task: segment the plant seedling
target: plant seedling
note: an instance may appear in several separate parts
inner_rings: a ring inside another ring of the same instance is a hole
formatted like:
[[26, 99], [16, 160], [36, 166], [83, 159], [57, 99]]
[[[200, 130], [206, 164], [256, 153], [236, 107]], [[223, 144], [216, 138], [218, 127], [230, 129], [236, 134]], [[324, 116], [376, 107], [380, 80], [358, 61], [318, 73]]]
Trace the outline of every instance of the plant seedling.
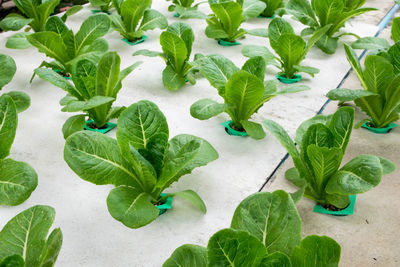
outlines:
[[83, 59], [88, 59], [96, 61], [108, 50], [108, 44], [106, 40], [101, 38], [108, 33], [110, 26], [110, 20], [106, 14], [97, 14], [89, 17], [82, 23], [79, 31], [75, 34], [65, 24], [59, 17], [55, 16], [51, 17], [47, 22], [45, 27], [46, 31], [32, 34], [27, 36], [28, 41], [40, 51], [55, 61], [49, 62], [43, 61], [39, 67], [45, 67], [57, 70], [65, 76], [69, 76], [72, 70], [72, 66], [77, 62]]
[[[352, 48], [345, 44], [345, 48], [348, 61], [355, 71], [364, 90], [354, 90], [341, 88], [332, 90], [326, 96], [332, 100], [337, 100], [342, 102], [349, 101], [353, 101], [364, 112], [371, 118], [364, 120], [357, 124], [357, 128], [368, 121], [369, 125], [374, 128], [385, 128], [392, 123], [399, 119], [400, 105], [400, 63], [394, 66], [386, 57], [375, 55], [367, 55], [365, 62], [365, 69], [363, 70], [356, 54]], [[395, 50], [389, 50], [388, 54], [395, 53]], [[393, 54], [394, 57], [398, 57], [398, 55]], [[398, 46], [400, 49], [400, 42]]]
[[73, 116], [67, 120], [63, 126], [64, 139], [73, 133], [84, 129], [86, 115], [92, 123], [87, 127], [94, 129], [103, 129], [111, 119], [117, 118], [126, 107], [112, 107], [112, 103], [116, 100], [118, 93], [122, 87], [122, 81], [137, 67], [142, 63], [138, 62], [125, 69], [120, 72], [120, 58], [116, 52], [108, 52], [100, 59], [98, 64], [87, 59], [82, 59], [75, 64], [72, 71], [72, 79], [73, 85], [51, 70], [43, 68], [36, 69], [35, 72], [39, 77], [66, 91], [69, 94], [59, 102], [63, 106], [62, 111], [67, 112], [75, 112], [82, 111], [84, 114]]
[[205, 213], [207, 208], [199, 195], [193, 191], [189, 190], [161, 195], [173, 182], [177, 182], [183, 175], [191, 173], [194, 168], [203, 166], [218, 158], [218, 154], [208, 142], [198, 137], [190, 135], [178, 135], [169, 140], [169, 132], [167, 122], [163, 114], [154, 103], [147, 101], [141, 101], [130, 106], [123, 112], [118, 121], [117, 140], [95, 132], [82, 131], [74, 134], [67, 138], [64, 153], [64, 158], [72, 170], [83, 179], [92, 183], [99, 185], [111, 184], [115, 186], [111, 191], [107, 199], [107, 207], [112, 217], [131, 228], [139, 228], [148, 224], [155, 220], [161, 214], [156, 206], [163, 203], [167, 198], [177, 196], [185, 199]]
[[340, 210], [346, 208], [350, 203], [350, 195], [354, 195], [366, 192], [373, 188], [379, 184], [383, 175], [393, 172], [396, 168], [394, 164], [390, 161], [381, 157], [370, 155], [360, 155], [354, 158], [342, 166], [342, 160], [349, 142], [354, 120], [354, 109], [351, 107], [342, 107], [332, 115], [318, 115], [313, 118], [302, 123], [296, 133], [296, 142], [300, 149], [299, 152], [294, 143], [282, 127], [278, 124], [270, 120], [265, 120], [263, 123], [267, 130], [272, 133], [289, 153], [294, 163], [295, 167], [286, 171], [285, 175], [287, 179], [300, 188], [304, 188], [306, 197], [315, 201], [326, 209], [331, 210]]
[[[207, 3], [207, 1], [197, 2], [199, 3], [194, 4], [195, 0], [172, 0], [172, 5], [168, 6], [168, 11], [173, 12], [175, 12], [174, 16], [177, 17], [184, 19], [189, 18], [197, 18], [204, 19], [207, 17], [204, 13], [199, 11], [198, 8], [199, 4]], [[166, 0], [169, 1], [171, 0]]]
[[321, 49], [324, 53], [331, 54], [335, 53], [338, 45], [338, 41], [341, 36], [348, 35], [353, 35], [359, 38], [358, 36], [352, 33], [345, 33], [337, 34], [342, 27], [344, 27], [346, 22], [352, 18], [366, 12], [378, 10], [374, 8], [360, 8], [361, 3], [366, 1], [325, 0], [312, 0], [311, 3], [307, 0], [289, 0], [285, 8], [286, 12], [294, 16], [294, 18], [309, 27], [302, 31], [301, 35], [304, 36], [311, 35], [316, 31], [328, 25], [331, 25], [330, 30], [317, 41], [316, 46]]
[[163, 85], [170, 90], [177, 90], [183, 87], [188, 80], [192, 84], [196, 83], [191, 63], [189, 63], [190, 57], [195, 36], [191, 28], [187, 23], [177, 22], [170, 25], [160, 36], [160, 42], [163, 52], [159, 52], [147, 50], [139, 50], [134, 53], [133, 56], [142, 55], [151, 57], [160, 56], [166, 62], [166, 67], [162, 74]]
[[116, 31], [117, 31], [129, 42], [133, 44], [137, 41], [143, 37], [145, 32], [151, 30], [158, 28], [160, 29], [164, 29], [168, 27], [168, 22], [164, 16], [159, 12], [151, 8], [151, 0], [124, 0], [120, 1], [115, 1], [115, 6], [119, 14], [111, 15], [110, 17], [112, 21], [112, 25]]
[[264, 81], [266, 67], [266, 63], [262, 57], [254, 57], [249, 59], [240, 70], [231, 60], [219, 55], [211, 55], [201, 57], [195, 61], [195, 66], [204, 76], [210, 83], [214, 87], [218, 90], [218, 94], [224, 99], [224, 103], [219, 103], [211, 99], [202, 99], [194, 103], [190, 109], [191, 115], [195, 118], [202, 120], [206, 120], [219, 114], [225, 112], [229, 115], [232, 121], [230, 127], [237, 131], [245, 132], [251, 137], [255, 139], [261, 139], [266, 137], [261, 125], [250, 120], [251, 116], [255, 113], [262, 107], [264, 103], [277, 96], [290, 93], [294, 93], [310, 89], [309, 87], [302, 85], [292, 85], [278, 91], [276, 81]]
[[262, 56], [268, 65], [273, 65], [279, 68], [281, 71], [280, 75], [288, 79], [294, 79], [297, 73], [304, 72], [312, 76], [312, 77], [319, 72], [319, 69], [307, 66], [300, 65], [305, 58], [308, 52], [321, 37], [328, 31], [330, 27], [329, 25], [316, 31], [307, 43], [302, 37], [295, 34], [294, 30], [290, 24], [281, 18], [275, 18], [270, 22], [268, 29], [268, 34], [271, 46], [278, 55], [280, 57], [276, 57], [269, 51], [268, 47], [252, 45], [246, 46], [242, 49], [242, 54], [247, 57]]

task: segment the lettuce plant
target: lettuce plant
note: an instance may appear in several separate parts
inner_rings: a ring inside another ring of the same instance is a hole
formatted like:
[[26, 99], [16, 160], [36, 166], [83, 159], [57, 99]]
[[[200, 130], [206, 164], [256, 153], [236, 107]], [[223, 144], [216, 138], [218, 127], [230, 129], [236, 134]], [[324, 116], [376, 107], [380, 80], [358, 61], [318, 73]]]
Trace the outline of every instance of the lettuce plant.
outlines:
[[[332, 100], [338, 100], [343, 102], [348, 101], [354, 101], [356, 105], [370, 117], [370, 119], [363, 120], [356, 126], [360, 126], [367, 121], [374, 128], [385, 128], [391, 123], [399, 119], [400, 105], [400, 62], [397, 67], [393, 66], [389, 60], [384, 57], [373, 55], [367, 55], [365, 62], [365, 69], [363, 70], [355, 52], [350, 46], [345, 45], [346, 53], [348, 60], [355, 71], [364, 90], [354, 90], [341, 88], [332, 90], [326, 95]], [[393, 56], [399, 57], [395, 49]], [[393, 50], [389, 50], [389, 54]]]
[[196, 192], [188, 190], [160, 195], [174, 182], [178, 181], [180, 177], [191, 172], [194, 168], [202, 166], [218, 158], [218, 154], [208, 142], [198, 137], [190, 135], [177, 135], [168, 141], [169, 133], [167, 122], [163, 114], [154, 103], [147, 101], [141, 101], [130, 106], [123, 112], [118, 121], [117, 140], [95, 132], [83, 131], [78, 132], [67, 138], [64, 153], [64, 158], [72, 170], [84, 180], [99, 185], [111, 184], [117, 186], [110, 193], [107, 199], [107, 207], [112, 217], [131, 228], [138, 228], [153, 222], [159, 215], [159, 211], [156, 206], [164, 202], [166, 198], [177, 196], [188, 200], [205, 213], [207, 208]]
[[295, 19], [309, 27], [302, 31], [303, 36], [312, 34], [319, 29], [331, 24], [331, 26], [328, 32], [320, 38], [316, 44], [322, 51], [328, 54], [334, 54], [337, 48], [339, 38], [344, 35], [355, 35], [351, 33], [346, 33], [338, 34], [339, 30], [343, 27], [347, 21], [353, 17], [360, 15], [366, 12], [376, 10], [375, 8], [353, 8], [358, 6], [355, 1], [339, 0], [312, 0], [311, 3], [307, 0], [290, 0], [287, 4], [285, 8], [287, 12], [295, 17]]
[[[26, 200], [36, 188], [38, 182], [36, 172], [31, 166], [24, 162], [16, 161], [8, 157], [16, 134], [18, 119], [17, 114], [27, 109], [30, 104], [30, 100], [29, 96], [22, 92], [13, 91], [0, 96], [0, 183], [0, 205], [16, 205], [20, 204]], [[10, 57], [6, 55], [0, 54], [0, 89], [11, 81], [16, 71], [16, 66], [14, 60]], [[0, 259], [2, 258], [0, 254]]]
[[[30, 33], [26, 32], [31, 29], [35, 32], [46, 31], [45, 26], [50, 16], [54, 11], [55, 7], [60, 3], [60, 0], [49, 0], [45, 1], [39, 0], [26, 0], [24, 1], [14, 0], [14, 2], [23, 15], [14, 13], [7, 15], [0, 23], [0, 28], [5, 31], [18, 31], [26, 26], [30, 26], [23, 32], [17, 33], [9, 38], [6, 44], [6, 48], [21, 49], [27, 49], [30, 45], [26, 38]], [[82, 9], [82, 6], [76, 5], [65, 12], [60, 18], [65, 22], [68, 16], [70, 16]]]
[[113, 5], [113, 1], [111, 0], [89, 0], [90, 4], [95, 7], [99, 7], [101, 12], [107, 13], [112, 7]]
[[156, 28], [163, 29], [167, 28], [168, 22], [164, 16], [159, 12], [151, 8], [151, 0], [125, 0], [121, 1], [114, 1], [115, 5], [119, 15], [112, 15], [111, 18], [113, 27], [125, 38], [130, 42], [134, 42], [142, 38], [145, 32]]
[[262, 57], [254, 57], [250, 59], [243, 65], [242, 69], [237, 68], [232, 61], [220, 55], [210, 55], [202, 57], [195, 61], [196, 66], [210, 83], [214, 87], [218, 90], [218, 94], [224, 99], [224, 103], [219, 103], [210, 99], [202, 99], [194, 103], [190, 109], [191, 115], [196, 118], [202, 120], [206, 120], [219, 114], [225, 111], [231, 118], [232, 122], [230, 127], [238, 131], [246, 132], [251, 137], [255, 139], [260, 139], [264, 138], [265, 134], [260, 124], [250, 121], [251, 116], [255, 113], [262, 107], [264, 103], [276, 96], [291, 93], [307, 90], [310, 88], [303, 85], [295, 85], [289, 86], [278, 92], [276, 81], [264, 81], [266, 67], [266, 63]]
[[166, 66], [162, 74], [163, 85], [170, 90], [177, 90], [184, 86], [188, 80], [192, 85], [196, 83], [191, 64], [189, 62], [190, 57], [195, 36], [191, 28], [188, 24], [180, 22], [174, 22], [160, 36], [160, 42], [163, 52], [159, 52], [146, 50], [139, 50], [134, 53], [133, 56], [142, 55], [153, 57], [158, 56], [165, 60]]
[[242, 7], [243, 2], [236, 2], [232, 0], [221, 1], [215, 0], [209, 0], [210, 7], [214, 14], [209, 15], [206, 21], [208, 25], [205, 31], [207, 37], [230, 43], [234, 43], [236, 39], [243, 37], [247, 33], [258, 35], [255, 31], [247, 31], [239, 27], [246, 18], [256, 16], [262, 12], [265, 8], [265, 4], [260, 1], [258, 1], [261, 5], [256, 6], [256, 10], [248, 8], [246, 13]]
[[279, 18], [275, 18], [270, 22], [268, 29], [268, 34], [271, 46], [280, 58], [275, 57], [268, 49], [267, 47], [251, 45], [245, 46], [242, 51], [243, 55], [249, 57], [262, 56], [267, 63], [278, 67], [281, 71], [280, 75], [292, 80], [298, 72], [304, 72], [309, 74], [312, 76], [320, 71], [317, 68], [299, 65], [305, 58], [308, 52], [321, 37], [329, 30], [330, 26], [326, 26], [316, 31], [307, 43], [302, 37], [295, 34], [291, 25], [283, 19]]
[[273, 192], [264, 192], [253, 194], [242, 201], [236, 209], [232, 219], [230, 228], [221, 229], [211, 237], [206, 248], [201, 246], [186, 244], [176, 249], [171, 256], [163, 265], [163, 267], [173, 267], [206, 266], [210, 267], [223, 266], [294, 266], [298, 267], [321, 266], [337, 267], [340, 261], [341, 247], [337, 242], [326, 236], [311, 235], [301, 239], [301, 221], [294, 202], [289, 194], [281, 190]]
[[101, 57], [98, 64], [87, 59], [82, 59], [75, 64], [72, 71], [72, 77], [73, 85], [52, 70], [43, 68], [36, 69], [35, 72], [39, 77], [66, 91], [69, 94], [61, 100], [60, 104], [64, 106], [62, 111], [67, 112], [76, 112], [81, 111], [85, 113], [81, 115], [76, 115], [68, 119], [63, 127], [63, 133], [65, 138], [75, 132], [83, 129], [85, 124], [85, 117], [87, 116], [94, 122], [88, 127], [96, 129], [102, 129], [110, 120], [119, 116], [126, 107], [112, 107], [112, 103], [116, 100], [118, 93], [122, 87], [122, 80], [134, 70], [141, 62], [136, 63], [125, 69], [120, 72], [120, 58], [116, 52], [108, 52]]
[[284, 6], [284, 1], [282, 0], [260, 0], [266, 4], [266, 8], [264, 10], [261, 14], [263, 17], [272, 18], [275, 14], [275, 13], [279, 8], [283, 8]]
[[47, 22], [45, 27], [46, 31], [32, 34], [27, 36], [28, 41], [40, 51], [55, 61], [49, 62], [43, 61], [40, 66], [50, 67], [65, 76], [69, 76], [72, 70], [72, 66], [79, 60], [84, 59], [98, 60], [108, 49], [108, 44], [106, 40], [101, 37], [108, 33], [111, 24], [107, 15], [103, 14], [97, 14], [89, 17], [83, 22], [78, 32], [74, 35], [73, 31], [67, 27], [63, 21], [59, 17], [55, 16], [51, 17]]
[[291, 181], [295, 185], [305, 189], [305, 196], [315, 201], [327, 209], [334, 210], [346, 208], [350, 202], [349, 196], [366, 192], [373, 188], [379, 184], [383, 175], [395, 171], [395, 165], [388, 160], [381, 157], [370, 155], [361, 155], [354, 158], [343, 166], [341, 162], [345, 153], [350, 137], [352, 130], [354, 118], [354, 109], [351, 107], [342, 107], [332, 115], [325, 116], [319, 115], [302, 123], [296, 133], [296, 142], [300, 149], [299, 152], [294, 143], [282, 127], [269, 119], [263, 122], [267, 130], [271, 132], [286, 149], [292, 158], [294, 163], [295, 167], [288, 170], [285, 174], [286, 178]]
[[[175, 12], [176, 16], [180, 18], [202, 18], [202, 19], [206, 18], [206, 15], [198, 10], [198, 6], [203, 3], [207, 3], [207, 1], [204, 1], [194, 4], [195, 0], [172, 0], [172, 5], [169, 6], [168, 9], [171, 12]], [[171, 0], [166, 0], [169, 1]]]
[[60, 228], [55, 229], [47, 236], [50, 228], [54, 220], [55, 212], [53, 208], [49, 206], [37, 205], [21, 212], [9, 221], [0, 232], [0, 266], [9, 267], [50, 267], [54, 266], [61, 248], [63, 239]]

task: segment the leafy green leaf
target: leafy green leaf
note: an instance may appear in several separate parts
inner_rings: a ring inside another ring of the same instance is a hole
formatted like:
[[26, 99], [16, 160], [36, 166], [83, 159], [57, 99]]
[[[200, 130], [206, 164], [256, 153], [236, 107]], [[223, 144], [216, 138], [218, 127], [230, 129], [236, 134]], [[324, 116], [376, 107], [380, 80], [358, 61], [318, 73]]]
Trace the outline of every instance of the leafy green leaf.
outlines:
[[4, 54], [0, 54], [0, 90], [13, 79], [14, 76], [16, 71], [16, 64], [14, 60], [9, 56]]
[[167, 148], [169, 135], [167, 120], [157, 106], [152, 102], [144, 100], [134, 104], [127, 108], [121, 115], [118, 120], [117, 138], [119, 147], [124, 154], [131, 149], [128, 147], [131, 145], [137, 149], [154, 167], [158, 173], [160, 173], [165, 152]]
[[354, 120], [354, 108], [350, 107], [341, 107], [338, 111], [334, 113], [330, 121], [329, 127], [334, 137], [334, 146], [340, 148], [344, 154], [350, 139], [351, 134]]
[[81, 49], [88, 45], [90, 45], [94, 40], [107, 34], [110, 28], [111, 23], [110, 20], [106, 14], [96, 14], [87, 18], [82, 24], [79, 30], [75, 36], [76, 44], [76, 48], [77, 54], [80, 54]]
[[207, 248], [208, 265], [213, 266], [260, 266], [261, 262], [267, 253], [265, 246], [255, 237], [245, 231], [241, 231], [232, 229], [223, 229], [214, 234], [210, 239]]
[[143, 188], [142, 182], [134, 174], [130, 164], [125, 161], [120, 151], [116, 140], [99, 133], [88, 131], [81, 131], [71, 135], [67, 138], [64, 150], [64, 158], [69, 166], [78, 176], [87, 181], [99, 185], [112, 184], [116, 186], [123, 185], [128, 185], [137, 188]]
[[2, 258], [13, 255], [21, 255], [27, 266], [40, 266], [40, 257], [42, 250], [45, 245], [48, 232], [54, 220], [55, 214], [54, 209], [48, 206], [39, 206], [39, 205], [30, 208], [20, 213], [10, 220], [4, 227], [0, 233], [0, 258]]
[[36, 173], [31, 166], [30, 167], [27, 163], [15, 161], [11, 159], [5, 159], [0, 161], [0, 171], [1, 175], [0, 180], [0, 205], [18, 205], [24, 202], [29, 197], [36, 187], [38, 182]]
[[76, 115], [67, 119], [62, 128], [62, 130], [64, 138], [65, 139], [74, 133], [80, 131], [84, 129], [85, 121], [85, 115]]
[[16, 107], [17, 114], [18, 113], [22, 112], [29, 108], [30, 104], [30, 98], [26, 93], [19, 91], [11, 91], [5, 94], [11, 97]]
[[390, 44], [389, 43], [386, 39], [382, 38], [372, 37], [365, 37], [359, 39], [352, 43], [351, 47], [354, 49], [363, 49], [375, 51], [386, 51], [390, 48]]
[[266, 64], [264, 59], [260, 56], [256, 57], [253, 57], [247, 60], [243, 66], [242, 69], [243, 70], [258, 77], [261, 81], [264, 81], [266, 68]]
[[282, 34], [294, 34], [294, 31], [290, 23], [285, 20], [281, 18], [276, 18], [271, 21], [271, 22], [268, 27], [268, 36], [270, 40], [271, 46], [275, 51], [276, 46], [277, 48], [278, 46], [278, 40]]
[[72, 101], [65, 106], [62, 110], [64, 112], [70, 112], [87, 111], [91, 109], [96, 108], [101, 106], [115, 101], [115, 98], [112, 97], [96, 96], [86, 101]]
[[178, 181], [181, 176], [191, 173], [194, 168], [204, 166], [210, 162], [215, 160], [219, 157], [217, 152], [205, 139], [190, 135], [182, 134], [174, 137], [170, 140], [168, 150], [166, 153], [162, 170], [159, 176], [156, 188], [161, 193], [166, 188], [174, 182]]
[[213, 100], [209, 99], [202, 99], [200, 100], [195, 102], [190, 108], [190, 113], [193, 117], [198, 119], [201, 120], [206, 120], [219, 114], [225, 111], [228, 106], [229, 105], [219, 103]]
[[317, 236], [313, 235], [307, 237], [301, 241], [300, 246], [295, 248], [291, 257], [292, 265], [297, 267], [316, 267], [318, 266], [335, 267], [339, 265], [341, 249], [339, 244], [331, 238], [324, 236]]
[[175, 91], [183, 87], [186, 83], [186, 78], [179, 74], [179, 72], [177, 73], [171, 65], [167, 65], [165, 69], [163, 70], [162, 77], [163, 83], [166, 88], [170, 90]]
[[17, 33], [8, 38], [7, 42], [6, 43], [6, 47], [12, 49], [25, 49], [30, 47], [31, 45], [27, 39], [26, 36], [32, 34], [28, 32], [20, 32], [18, 33]]
[[207, 251], [204, 247], [196, 245], [187, 244], [177, 248], [168, 259], [164, 262], [163, 267], [180, 267], [201, 266], [206, 266], [207, 262]]
[[16, 134], [17, 122], [17, 111], [14, 103], [11, 97], [7, 95], [2, 95], [0, 98], [0, 160], [8, 156]]
[[264, 2], [257, 0], [247, 0], [243, 2], [243, 12], [242, 14], [244, 18], [244, 20], [246, 20], [250, 18], [254, 18], [261, 14], [264, 10], [266, 8], [266, 4]]
[[58, 228], [52, 231], [48, 238], [42, 251], [42, 253], [40, 259], [40, 266], [47, 267], [55, 266], [54, 265], [55, 263], [58, 255], [61, 249], [63, 239], [61, 230]]
[[64, 64], [71, 59], [71, 55], [68, 54], [66, 45], [65, 45], [61, 36], [54, 32], [40, 32], [26, 35], [26, 39], [41, 52], [46, 54], [47, 56], [55, 59], [61, 63]]
[[201, 211], [201, 212], [206, 213], [207, 210], [204, 202], [198, 194], [192, 190], [185, 190], [183, 191], [178, 192], [168, 195], [176, 196], [185, 199], [189, 201]]
[[263, 139], [265, 137], [265, 133], [261, 124], [249, 121], [242, 121], [239, 123], [241, 123], [246, 132], [250, 137], [254, 139], [259, 140]]
[[16, 255], [9, 256], [7, 257], [2, 261], [0, 261], [0, 267], [24, 267], [25, 265], [25, 263], [22, 257], [21, 256], [16, 254]]
[[168, 22], [166, 18], [161, 13], [157, 11], [152, 9], [147, 9], [144, 13], [143, 19], [139, 28], [140, 28], [141, 31], [146, 31], [156, 29], [154, 28], [164, 29], [168, 27]]
[[[233, 41], [243, 20], [244, 18], [242, 14], [243, 12], [242, 8], [239, 3], [233, 2], [221, 2], [209, 5], [210, 7], [219, 20], [221, 26], [223, 30], [228, 36], [228, 41]], [[211, 38], [218, 38], [216, 37], [211, 35]]]
[[151, 199], [149, 194], [133, 187], [127, 186], [120, 186], [113, 189], [107, 198], [107, 206], [109, 211], [113, 218], [123, 223], [127, 227], [136, 229], [148, 224], [153, 221], [157, 218], [159, 214], [159, 210], [151, 203]]
[[186, 61], [189, 54], [185, 43], [180, 37], [173, 33], [164, 30], [160, 37], [160, 43], [162, 47], [164, 53], [167, 57], [173, 67], [174, 72], [177, 72], [177, 74], [182, 74], [183, 67]]
[[330, 180], [326, 188], [326, 192], [330, 194], [336, 194], [347, 195], [358, 194], [366, 192], [376, 186], [380, 183], [383, 172], [382, 167], [380, 163], [380, 159], [378, 157], [370, 155], [360, 155], [353, 159], [342, 167]]
[[400, 42], [400, 18], [398, 17], [393, 19], [392, 24], [391, 32], [392, 40], [397, 43], [399, 40]]
[[377, 95], [375, 93], [368, 91], [360, 89], [361, 90], [357, 90], [342, 88], [337, 88], [337, 89], [330, 90], [326, 96], [331, 100], [341, 101], [344, 102], [353, 101], [356, 99], [368, 96], [375, 95]]
[[242, 54], [247, 57], [252, 58], [250, 57], [255, 57], [259, 56], [263, 57], [267, 65], [272, 64], [272, 65], [276, 65], [276, 60], [275, 55], [271, 52], [270, 52], [268, 48], [263, 46], [250, 45], [246, 45], [242, 50]]
[[231, 228], [245, 231], [258, 238], [265, 246], [269, 253], [280, 252], [290, 255], [292, 250], [301, 241], [301, 221], [292, 198], [285, 191], [276, 191], [272, 193], [266, 192], [253, 194], [242, 201], [236, 209], [231, 224]]
[[27, 18], [25, 18], [25, 17], [15, 13], [10, 13], [12, 14], [8, 14], [4, 19], [0, 21], [0, 28], [5, 31], [17, 31], [21, 29], [33, 21], [33, 19]]

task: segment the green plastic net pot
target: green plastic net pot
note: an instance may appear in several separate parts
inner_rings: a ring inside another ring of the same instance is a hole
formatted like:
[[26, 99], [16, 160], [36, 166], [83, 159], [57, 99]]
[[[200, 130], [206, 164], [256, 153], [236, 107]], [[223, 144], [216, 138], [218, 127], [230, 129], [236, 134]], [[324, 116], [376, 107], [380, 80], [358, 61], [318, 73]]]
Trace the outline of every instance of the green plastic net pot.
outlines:
[[367, 129], [372, 132], [379, 134], [386, 134], [390, 132], [393, 128], [398, 127], [398, 125], [394, 123], [390, 123], [387, 127], [383, 128], [376, 128], [369, 126], [370, 121], [366, 121], [362, 126], [363, 128]]
[[[172, 208], [172, 197], [168, 197], [164, 200], [163, 200], [161, 205], [157, 205], [156, 208], [159, 209], [159, 215], [160, 215], [164, 214], [167, 210]], [[159, 195], [162, 197], [167, 195], [168, 194], [162, 193]]]
[[123, 41], [128, 44], [132, 46], [135, 45], [142, 43], [149, 37], [145, 35], [142, 36], [142, 37], [134, 42], [130, 42], [128, 39], [124, 38], [122, 38], [122, 42]]
[[289, 79], [289, 77], [288, 79], [284, 73], [278, 73], [276, 76], [279, 81], [286, 84], [291, 84], [299, 82], [302, 78], [303, 77], [299, 74], [295, 74], [294, 77], [294, 78]]
[[236, 41], [232, 42], [227, 41], [220, 39], [217, 40], [219, 45], [224, 46], [230, 46], [241, 45], [241, 43]]
[[110, 131], [116, 127], [118, 125], [110, 122], [106, 123], [105, 127], [101, 129], [95, 129], [88, 126], [92, 123], [93, 123], [93, 120], [87, 120], [85, 123], [84, 130], [92, 131], [94, 132], [98, 132], [104, 134]]
[[225, 127], [226, 132], [230, 135], [234, 136], [238, 136], [245, 137], [249, 135], [245, 132], [238, 131], [234, 129], [230, 126], [232, 122], [232, 120], [229, 120], [231, 121], [227, 121], [220, 124]]
[[352, 215], [354, 212], [355, 205], [356, 201], [356, 195], [351, 195], [350, 198], [350, 203], [345, 209], [338, 211], [331, 211], [324, 208], [323, 206], [316, 204], [313, 211], [317, 213], [327, 214], [331, 215], [342, 216]]

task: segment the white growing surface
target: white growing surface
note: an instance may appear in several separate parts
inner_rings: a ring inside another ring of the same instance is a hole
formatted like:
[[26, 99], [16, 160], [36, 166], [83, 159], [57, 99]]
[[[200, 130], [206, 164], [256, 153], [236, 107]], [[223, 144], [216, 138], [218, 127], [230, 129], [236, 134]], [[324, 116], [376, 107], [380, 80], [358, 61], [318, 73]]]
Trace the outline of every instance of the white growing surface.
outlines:
[[[39, 185], [27, 201], [16, 207], [0, 207], [0, 229], [16, 214], [36, 204], [50, 205], [57, 210], [54, 227], [61, 227], [64, 237], [63, 246], [56, 265], [61, 267], [78, 266], [92, 267], [97, 266], [117, 267], [132, 266], [160, 266], [178, 246], [188, 243], [205, 245], [212, 234], [221, 229], [229, 226], [234, 210], [241, 200], [258, 190], [286, 153], [279, 143], [269, 133], [264, 140], [256, 141], [249, 138], [233, 137], [226, 134], [220, 123], [229, 119], [225, 113], [204, 122], [191, 117], [189, 111], [190, 105], [203, 97], [221, 101], [216, 89], [210, 86], [206, 79], [200, 78], [194, 86], [188, 85], [175, 93], [163, 88], [161, 77], [165, 64], [160, 58], [132, 57], [133, 52], [140, 49], [161, 50], [159, 43], [160, 29], [146, 33], [149, 37], [145, 43], [132, 47], [121, 41], [121, 36], [116, 32], [106, 35], [111, 50], [119, 52], [124, 67], [143, 59], [143, 64], [126, 79], [115, 105], [128, 105], [143, 99], [154, 101], [164, 113], [169, 123], [170, 137], [183, 133], [197, 135], [209, 141], [219, 153], [220, 158], [204, 167], [196, 169], [192, 174], [184, 176], [179, 182], [172, 185], [168, 192], [192, 189], [199, 193], [207, 204], [208, 213], [204, 216], [187, 202], [174, 198], [172, 209], [147, 226], [136, 230], [128, 228], [112, 218], [106, 208], [106, 198], [113, 186], [99, 186], [83, 181], [67, 166], [63, 159], [64, 141], [61, 130], [63, 123], [73, 114], [61, 112], [58, 102], [66, 94], [62, 90], [36, 77], [31, 85], [29, 80], [34, 70], [45, 57], [34, 48], [23, 50], [13, 50], [5, 48], [6, 38], [15, 33], [9, 32], [0, 34], [0, 52], [12, 56], [16, 61], [18, 70], [14, 80], [2, 91], [22, 90], [31, 96], [32, 104], [30, 108], [19, 115], [19, 124], [11, 155], [14, 159], [29, 162], [38, 173]], [[323, 54], [317, 47], [311, 50], [303, 64], [320, 68], [322, 72], [314, 78], [305, 78], [302, 83], [310, 86], [313, 90], [278, 97], [266, 103], [253, 118], [260, 123], [263, 119], [272, 119], [284, 126], [292, 136], [300, 123], [315, 114], [326, 100], [325, 93], [337, 86], [349, 69], [341, 43], [337, 53], [331, 56]], [[206, 21], [197, 19], [183, 20], [192, 26], [196, 37], [192, 53], [212, 54], [219, 53], [233, 60], [240, 67], [247, 59], [240, 54], [243, 46], [248, 44], [267, 45], [268, 39], [248, 36], [242, 42], [241, 46], [223, 47], [205, 36]], [[345, 29], [362, 36], [373, 36], [378, 28], [374, 25], [355, 22]], [[67, 24], [76, 31], [84, 19], [90, 15], [91, 6], [86, 6], [82, 11], [68, 19]], [[152, 7], [165, 14], [170, 23], [179, 20], [166, 10], [171, 2], [155, 0]], [[268, 19], [253, 19], [243, 24], [244, 28], [267, 28]], [[298, 34], [304, 26], [286, 17], [292, 24]], [[278, 70], [269, 66], [267, 79], [273, 79]], [[209, 14], [209, 8], [203, 4], [199, 9]], [[115, 137], [115, 130], [108, 134]]]

